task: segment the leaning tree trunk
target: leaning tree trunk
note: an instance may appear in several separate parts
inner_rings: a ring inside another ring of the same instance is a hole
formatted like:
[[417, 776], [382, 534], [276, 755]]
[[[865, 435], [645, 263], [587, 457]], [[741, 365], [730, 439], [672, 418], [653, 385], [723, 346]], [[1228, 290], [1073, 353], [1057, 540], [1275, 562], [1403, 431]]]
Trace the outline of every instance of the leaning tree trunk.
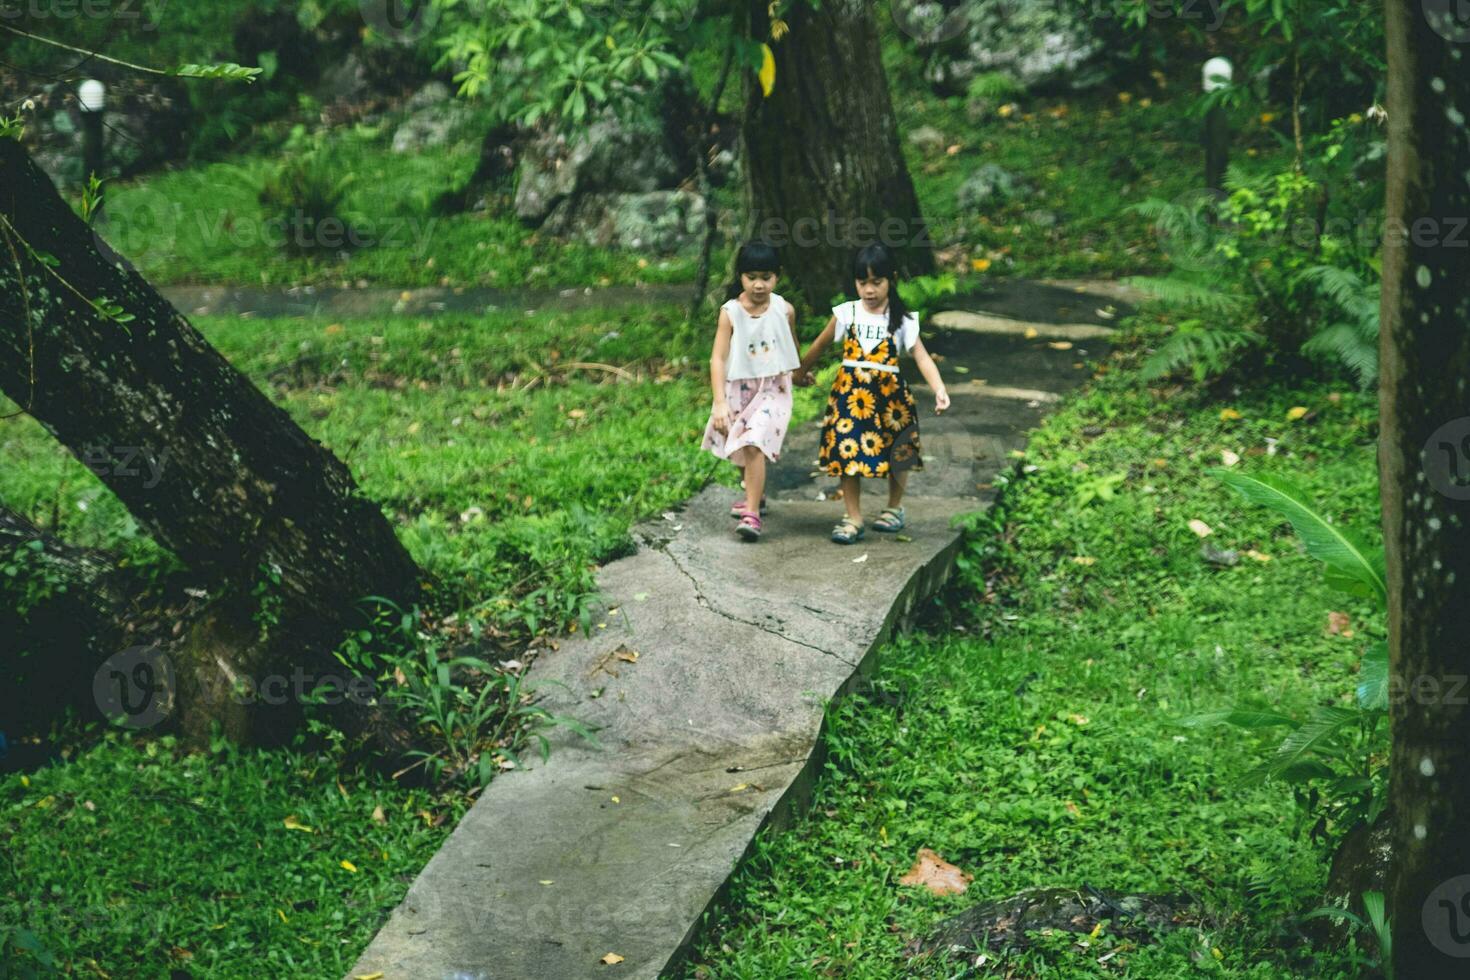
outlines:
[[1387, 0], [1389, 148], [1387, 198], [1388, 235], [1383, 255], [1379, 462], [1388, 576], [1392, 739], [1390, 790], [1394, 820], [1388, 902], [1394, 930], [1393, 955], [1396, 976], [1406, 980], [1464, 975], [1470, 940], [1470, 691], [1470, 461], [1470, 240], [1465, 223], [1470, 216], [1470, 66], [1462, 27], [1451, 18], [1448, 3]]
[[[210, 612], [197, 622], [173, 665], [176, 687], [166, 693], [185, 734], [198, 741], [216, 720], [237, 740], [270, 743], [290, 733], [299, 710], [298, 699], [241, 698], [236, 681], [261, 683], [269, 677], [315, 679], [344, 673], [329, 654], [367, 595], [407, 602], [416, 596], [417, 570], [378, 507], [362, 495], [345, 466], [240, 374], [126, 262], [100, 241], [64, 201], [17, 141], [0, 138], [0, 388], [103, 479], [144, 528], [206, 582], [213, 601]], [[342, 709], [350, 728], [353, 715], [376, 714], [358, 703]], [[93, 304], [115, 304], [123, 313], [106, 316]]]
[[813, 309], [822, 313], [832, 295], [851, 291], [851, 256], [856, 247], [877, 242], [893, 246], [906, 275], [933, 273], [933, 247], [900, 148], [898, 131], [882, 64], [875, 18], [870, 0], [823, 0], [817, 10], [810, 0], [797, 0], [788, 11], [789, 34], [772, 41], [766, 0], [747, 0], [751, 35], [772, 47], [776, 69], [774, 88], [767, 97], [751, 71], [745, 72], [746, 104], [742, 126], [742, 148], [747, 177], [747, 205], [754, 233], [771, 241], [780, 251], [784, 270]]

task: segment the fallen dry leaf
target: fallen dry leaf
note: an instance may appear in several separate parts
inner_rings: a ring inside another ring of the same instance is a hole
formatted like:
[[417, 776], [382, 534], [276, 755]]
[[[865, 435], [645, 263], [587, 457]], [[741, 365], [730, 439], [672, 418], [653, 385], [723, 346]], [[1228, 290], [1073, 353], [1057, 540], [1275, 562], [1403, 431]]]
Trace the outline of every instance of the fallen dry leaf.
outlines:
[[1095, 557], [1089, 556], [1074, 556], [1072, 559], [1073, 563], [1088, 566], [1095, 564], [1097, 560]]
[[1189, 528], [1197, 535], [1202, 538], [1211, 535], [1213, 532], [1211, 527], [1204, 522], [1198, 519], [1191, 519], [1188, 523]]
[[1308, 413], [1308, 408], [1301, 406], [1294, 406], [1287, 411], [1286, 415], [1287, 419], [1293, 421], [1300, 419]]
[[615, 652], [617, 659], [631, 663], [637, 663], [639, 656], [639, 652], [630, 649], [625, 645], [621, 645]]
[[853, 563], [862, 563], [867, 561], [868, 556], [866, 553], [861, 556], [852, 560]]
[[1326, 631], [1327, 635], [1350, 635], [1350, 618], [1347, 614], [1331, 610], [1328, 614]]
[[973, 876], [950, 864], [930, 848], [920, 848], [918, 857], [911, 869], [899, 881], [899, 885], [912, 886], [922, 885], [937, 895], [965, 893]]
[[1240, 460], [1240, 456], [1231, 450], [1226, 449], [1221, 451], [1221, 459], [1223, 464], [1228, 467], [1232, 467], [1238, 464]]
[[1223, 421], [1237, 420], [1242, 417], [1239, 412], [1231, 408], [1226, 408], [1221, 410], [1219, 418]]
[[373, 822], [380, 824], [386, 824], [386, 816], [382, 806], [379, 805], [374, 808], [371, 815]]
[[1063, 340], [1064, 341], [1052, 341], [1048, 342], [1047, 346], [1052, 349], [1059, 350], [1070, 350], [1073, 346], [1072, 342]]
[[1272, 561], [1272, 556], [1253, 549], [1245, 551], [1246, 556], [1261, 563]]
[[310, 833], [314, 832], [312, 828], [301, 823], [297, 817], [294, 815], [288, 815], [283, 821], [284, 828]]
[[1035, 328], [1031, 327], [1027, 327], [1024, 334], [1025, 339], [1033, 339], [1039, 335]]
[[614, 965], [623, 962], [625, 958], [622, 956], [613, 952], [609, 952], [605, 956], [601, 958], [600, 962], [607, 965]]

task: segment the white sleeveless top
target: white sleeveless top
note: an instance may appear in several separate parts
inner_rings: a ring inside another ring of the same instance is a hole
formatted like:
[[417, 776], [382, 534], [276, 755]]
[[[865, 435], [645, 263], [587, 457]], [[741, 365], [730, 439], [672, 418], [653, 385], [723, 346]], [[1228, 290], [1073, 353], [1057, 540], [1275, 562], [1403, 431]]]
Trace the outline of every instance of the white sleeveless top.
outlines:
[[[837, 325], [834, 339], [840, 346], [846, 330], [850, 325], [865, 353], [871, 353], [889, 334], [889, 314], [886, 308], [881, 314], [869, 313], [861, 301], [850, 301], [831, 308]], [[914, 348], [919, 335], [919, 323], [917, 314], [909, 311], [904, 318], [891, 349], [896, 357]]]
[[727, 312], [733, 327], [730, 351], [726, 366], [726, 379], [733, 380], [774, 376], [796, 369], [801, 364], [786, 312], [789, 306], [780, 295], [772, 293], [765, 314], [755, 318], [745, 310], [738, 298], [728, 300], [721, 308]]

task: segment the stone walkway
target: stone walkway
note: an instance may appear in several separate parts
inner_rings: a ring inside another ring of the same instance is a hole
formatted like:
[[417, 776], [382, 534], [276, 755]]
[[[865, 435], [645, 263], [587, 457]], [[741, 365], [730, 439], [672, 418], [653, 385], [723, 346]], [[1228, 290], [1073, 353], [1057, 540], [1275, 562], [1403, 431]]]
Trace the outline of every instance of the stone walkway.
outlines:
[[[763, 826], [781, 826], [808, 801], [823, 764], [823, 709], [875, 667], [876, 651], [946, 579], [959, 541], [951, 518], [989, 505], [991, 481], [1049, 406], [1087, 377], [1085, 362], [1105, 354], [1105, 307], [1123, 302], [1109, 285], [1002, 283], [993, 293], [956, 302], [967, 309], [933, 317], [925, 341], [940, 362], [954, 405], [944, 417], [932, 415], [932, 394], [915, 378], [926, 470], [910, 480], [908, 541], [871, 532], [857, 546], [839, 547], [826, 538], [842, 506], [830, 497], [836, 481], [812, 479], [819, 426], [809, 423], [789, 434], [782, 463], [773, 470], [766, 533], [758, 545], [743, 545], [732, 534], [729, 489], [712, 485], [683, 507], [637, 528], [638, 553], [602, 568], [598, 581], [608, 603], [596, 630], [541, 654], [528, 672], [550, 710], [598, 727], [599, 748], [557, 731], [549, 762], [497, 777], [426, 867], [347, 976], [405, 980], [508, 980], [512, 978], [651, 977], [676, 975], [729, 878]], [[872, 517], [884, 503], [882, 483], [871, 481], [864, 510]]]

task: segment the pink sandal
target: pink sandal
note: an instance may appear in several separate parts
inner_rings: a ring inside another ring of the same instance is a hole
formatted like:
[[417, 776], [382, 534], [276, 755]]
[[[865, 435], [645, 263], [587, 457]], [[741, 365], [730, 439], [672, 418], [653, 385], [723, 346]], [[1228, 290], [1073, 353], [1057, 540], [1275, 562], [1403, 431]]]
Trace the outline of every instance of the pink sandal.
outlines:
[[744, 511], [736, 527], [736, 532], [744, 541], [751, 542], [759, 540], [762, 530], [762, 522], [758, 515]]
[[[744, 496], [732, 503], [730, 511], [730, 517], [738, 519], [748, 512]], [[763, 495], [760, 502], [759, 513], [764, 514], [768, 511], [766, 497]]]

